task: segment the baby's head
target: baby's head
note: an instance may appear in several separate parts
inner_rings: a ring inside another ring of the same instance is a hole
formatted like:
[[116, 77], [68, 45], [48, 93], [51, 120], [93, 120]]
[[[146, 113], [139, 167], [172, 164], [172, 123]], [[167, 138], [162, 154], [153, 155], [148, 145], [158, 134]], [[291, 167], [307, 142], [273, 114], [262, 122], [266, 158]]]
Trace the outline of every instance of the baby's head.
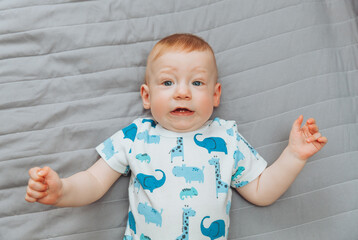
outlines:
[[197, 130], [209, 119], [213, 111], [213, 108], [218, 106], [220, 102], [221, 86], [217, 81], [217, 68], [214, 53], [208, 43], [196, 36], [189, 34], [174, 34], [163, 39], [155, 45], [148, 57], [145, 82], [141, 87], [141, 93], [144, 109], [150, 109], [155, 120], [163, 127], [169, 130], [177, 132], [185, 132]]

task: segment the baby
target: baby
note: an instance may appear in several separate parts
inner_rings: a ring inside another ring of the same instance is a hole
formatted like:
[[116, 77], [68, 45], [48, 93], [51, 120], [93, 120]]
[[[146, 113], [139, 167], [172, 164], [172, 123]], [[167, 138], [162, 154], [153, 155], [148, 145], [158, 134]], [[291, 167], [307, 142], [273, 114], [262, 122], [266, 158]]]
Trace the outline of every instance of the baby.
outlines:
[[218, 76], [214, 53], [210, 46], [199, 37], [189, 34], [174, 34], [163, 39], [156, 44], [148, 57], [145, 82], [140, 90], [144, 108], [150, 110], [153, 118], [139, 118], [100, 144], [96, 149], [101, 157], [93, 166], [68, 178], [62, 179], [49, 167], [29, 169], [30, 178], [25, 199], [29, 202], [37, 202], [61, 207], [70, 206], [81, 206], [92, 203], [102, 197], [112, 185], [122, 174], [126, 175], [130, 172], [128, 221], [124, 239], [202, 239], [224, 239], [228, 238], [229, 213], [233, 188], [248, 201], [259, 206], [267, 206], [279, 198], [288, 188], [305, 165], [307, 159], [320, 150], [327, 142], [327, 138], [321, 136], [314, 119], [308, 119], [302, 128], [303, 115], [294, 122], [290, 133], [288, 145], [277, 160], [268, 169], [266, 162], [239, 133], [235, 122], [217, 118], [209, 120], [215, 107], [220, 105], [221, 85], [217, 81]]

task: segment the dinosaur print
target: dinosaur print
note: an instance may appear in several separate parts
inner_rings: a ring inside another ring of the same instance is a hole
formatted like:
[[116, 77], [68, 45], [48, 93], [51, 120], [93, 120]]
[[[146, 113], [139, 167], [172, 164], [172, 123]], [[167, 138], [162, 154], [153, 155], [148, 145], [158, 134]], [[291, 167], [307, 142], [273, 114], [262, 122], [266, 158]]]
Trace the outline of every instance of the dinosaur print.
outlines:
[[201, 135], [203, 135], [199, 133], [194, 135], [194, 142], [199, 146], [204, 148], [208, 150], [209, 154], [214, 151], [215, 152], [223, 152], [226, 154], [227, 154], [227, 150], [226, 143], [223, 138], [217, 137], [210, 137], [206, 138], [201, 141], [197, 139], [197, 136]]
[[200, 169], [196, 167], [187, 167], [184, 163], [181, 167], [179, 166], [175, 166], [172, 171], [175, 177], [184, 177], [187, 183], [191, 183], [193, 181], [198, 181], [199, 183], [203, 183], [204, 181], [204, 172], [203, 174], [204, 167], [204, 165], [202, 169]]
[[229, 215], [231, 206], [231, 201], [228, 201], [227, 205], [226, 206], [226, 214]]
[[180, 199], [183, 200], [184, 200], [184, 196], [186, 198], [190, 197], [191, 198], [194, 196], [198, 196], [198, 194], [197, 190], [193, 187], [191, 188], [185, 188], [181, 190], [180, 195]]
[[138, 128], [136, 124], [134, 123], [133, 123], [128, 126], [122, 129], [124, 135], [124, 139], [128, 138], [129, 139], [133, 141], [134, 141], [137, 133]]
[[227, 134], [230, 136], [234, 136], [234, 132], [232, 128], [230, 128], [226, 130]]
[[128, 223], [130, 227], [130, 230], [131, 228], [136, 235], [136, 225], [133, 213], [131, 212], [133, 211], [129, 211], [128, 216]]
[[150, 224], [150, 223], [154, 223], [157, 226], [161, 227], [162, 225], [162, 217], [163, 209], [161, 209], [161, 212], [158, 211], [150, 206], [149, 206], [147, 202], [143, 203], [139, 203], [138, 208], [138, 213], [144, 216], [145, 218], [145, 223]]
[[236, 150], [235, 151], [233, 155], [234, 161], [235, 159], [235, 164], [234, 168], [237, 168], [238, 162], [244, 159], [245, 158], [243, 154], [238, 149]]
[[149, 135], [148, 130], [146, 130], [143, 132], [138, 133], [137, 138], [139, 140], [144, 140], [145, 143], [151, 144], [155, 143], [153, 144], [159, 144], [160, 140], [160, 136], [158, 135]]
[[225, 224], [224, 220], [217, 220], [211, 223], [209, 228], [205, 228], [205, 227], [203, 223], [205, 219], [209, 218], [211, 217], [207, 216], [203, 218], [201, 222], [201, 231], [203, 235], [208, 237], [212, 240], [222, 237], [222, 236], [225, 237]]
[[138, 193], [140, 189], [141, 184], [137, 178], [136, 176], [134, 179], [133, 185], [134, 183], [134, 189], [137, 188], [138, 189], [137, 192]]
[[140, 240], [151, 240], [151, 238], [147, 236], [146, 237], [143, 233], [142, 235], [141, 233]]
[[157, 124], [153, 119], [143, 119], [142, 122], [143, 123], [149, 122], [153, 128], [155, 128]]
[[216, 192], [216, 196], [218, 199], [218, 194], [221, 193], [227, 193], [229, 188], [229, 186], [227, 183], [223, 182], [221, 178], [220, 167], [219, 158], [215, 157], [213, 157], [213, 158], [209, 160], [209, 164], [214, 166], [215, 168]]
[[144, 154], [138, 154], [136, 155], [136, 159], [137, 159], [142, 162], [150, 163], [151, 159], [149, 155], [146, 153], [142, 153]]
[[241, 166], [240, 166], [232, 177], [232, 181], [236, 179], [237, 177], [242, 175], [242, 173], [245, 169], [245, 167]]
[[143, 188], [143, 189], [147, 189], [151, 191], [149, 192], [153, 192], [153, 190], [159, 188], [164, 185], [164, 184], [166, 180], [166, 176], [165, 174], [162, 170], [158, 169], [154, 170], [157, 171], [155, 172], [160, 171], [163, 175], [163, 177], [162, 178], [158, 180], [152, 175], [148, 175], [141, 173], [137, 174], [137, 179], [140, 183]]
[[184, 154], [183, 141], [183, 137], [177, 137], [177, 145], [173, 148], [172, 149], [169, 153], [171, 154], [171, 163], [173, 163], [173, 158], [177, 157], [181, 157], [183, 162], [184, 160]]
[[189, 217], [192, 217], [196, 215], [196, 212], [190, 208], [183, 208], [183, 222], [182, 233], [178, 238], [177, 236], [176, 240], [189, 240]]
[[119, 152], [114, 150], [114, 146], [111, 138], [109, 138], [103, 142], [103, 147], [102, 152], [105, 156], [105, 160], [108, 160], [113, 157], [114, 153], [115, 154]]
[[123, 174], [124, 176], [128, 175], [128, 174], [130, 170], [130, 166], [128, 165], [125, 170]]
[[215, 117], [212, 122], [212, 124], [216, 122], [216, 124], [217, 122], [219, 126], [223, 126], [222, 125], [220, 121], [220, 118], [216, 117]]

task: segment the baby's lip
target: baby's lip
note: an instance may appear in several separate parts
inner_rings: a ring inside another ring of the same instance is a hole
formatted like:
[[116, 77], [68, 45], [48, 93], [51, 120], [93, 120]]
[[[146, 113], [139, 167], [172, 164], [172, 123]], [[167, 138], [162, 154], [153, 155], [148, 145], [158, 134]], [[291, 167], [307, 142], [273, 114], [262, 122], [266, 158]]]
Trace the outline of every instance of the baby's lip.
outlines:
[[185, 107], [178, 107], [176, 108], [171, 112], [179, 111], [183, 111], [181, 112], [187, 111], [191, 112], [193, 111]]
[[178, 107], [176, 108], [172, 111], [171, 112], [172, 114], [177, 115], [191, 115], [194, 111], [191, 110], [187, 108], [183, 107]]

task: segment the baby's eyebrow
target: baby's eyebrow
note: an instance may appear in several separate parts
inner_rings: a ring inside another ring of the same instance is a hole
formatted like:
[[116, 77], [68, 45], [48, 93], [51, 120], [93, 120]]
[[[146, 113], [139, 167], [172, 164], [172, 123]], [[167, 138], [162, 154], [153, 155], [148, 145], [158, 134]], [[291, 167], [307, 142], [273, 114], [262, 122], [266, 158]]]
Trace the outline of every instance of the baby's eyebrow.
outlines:
[[164, 68], [160, 69], [159, 73], [170, 73], [178, 71], [177, 70], [177, 68], [175, 67], [169, 66], [165, 66], [167, 67], [162, 67]]
[[206, 73], [209, 71], [205, 68], [201, 67], [196, 67], [192, 69], [191, 72], [200, 73]]

